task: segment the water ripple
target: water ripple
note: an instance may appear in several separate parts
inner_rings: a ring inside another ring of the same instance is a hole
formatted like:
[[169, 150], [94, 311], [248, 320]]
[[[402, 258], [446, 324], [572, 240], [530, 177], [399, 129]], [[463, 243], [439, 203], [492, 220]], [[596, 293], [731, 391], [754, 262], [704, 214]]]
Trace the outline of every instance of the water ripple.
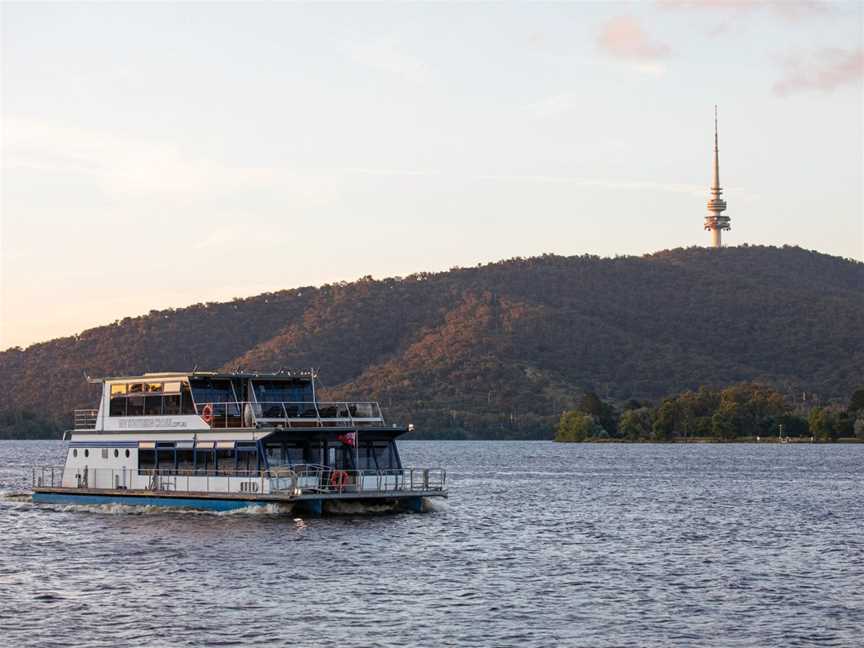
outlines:
[[427, 503], [425, 514], [377, 515], [347, 505], [336, 518], [296, 518], [289, 508], [267, 507], [223, 514], [124, 506], [36, 506], [26, 496], [25, 467], [31, 462], [55, 463], [64, 455], [61, 442], [0, 442], [0, 644], [12, 646], [119, 645], [176, 646], [296, 645], [311, 646], [647, 646], [860, 646], [864, 621], [864, 542], [860, 522], [864, 490], [864, 446], [562, 446], [549, 443], [403, 443], [402, 456], [407, 463], [448, 466], [452, 499]]

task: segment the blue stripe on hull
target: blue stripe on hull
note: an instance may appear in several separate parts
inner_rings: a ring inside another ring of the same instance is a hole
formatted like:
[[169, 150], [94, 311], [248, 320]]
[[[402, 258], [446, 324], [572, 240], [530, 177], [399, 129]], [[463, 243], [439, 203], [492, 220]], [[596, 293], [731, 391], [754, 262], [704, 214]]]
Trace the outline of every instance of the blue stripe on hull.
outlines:
[[236, 500], [203, 499], [189, 498], [134, 497], [111, 495], [75, 495], [51, 493], [34, 493], [31, 500], [38, 503], [53, 503], [77, 505], [102, 505], [106, 504], [141, 505], [174, 507], [221, 511], [227, 511], [256, 506], [266, 506], [267, 502], [256, 501]]

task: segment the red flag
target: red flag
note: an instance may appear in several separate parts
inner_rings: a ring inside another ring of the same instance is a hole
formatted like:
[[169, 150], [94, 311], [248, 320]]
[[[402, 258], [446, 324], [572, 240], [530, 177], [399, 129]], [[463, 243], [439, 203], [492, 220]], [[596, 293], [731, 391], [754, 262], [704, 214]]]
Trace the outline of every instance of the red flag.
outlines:
[[355, 432], [350, 432], [338, 436], [336, 439], [346, 445], [353, 447], [355, 446]]

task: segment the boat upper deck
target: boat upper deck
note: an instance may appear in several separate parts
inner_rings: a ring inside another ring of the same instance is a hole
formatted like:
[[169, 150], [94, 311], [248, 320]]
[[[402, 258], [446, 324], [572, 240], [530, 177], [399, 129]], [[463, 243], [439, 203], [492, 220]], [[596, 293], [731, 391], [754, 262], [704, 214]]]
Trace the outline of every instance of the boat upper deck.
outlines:
[[170, 372], [106, 378], [89, 381], [103, 384], [103, 392], [98, 408], [74, 410], [74, 432], [100, 432], [182, 430], [243, 429], [269, 427], [282, 428], [355, 428], [367, 426], [383, 427], [385, 423], [379, 403], [372, 401], [319, 401], [316, 396], [314, 371], [305, 370], [273, 373]]

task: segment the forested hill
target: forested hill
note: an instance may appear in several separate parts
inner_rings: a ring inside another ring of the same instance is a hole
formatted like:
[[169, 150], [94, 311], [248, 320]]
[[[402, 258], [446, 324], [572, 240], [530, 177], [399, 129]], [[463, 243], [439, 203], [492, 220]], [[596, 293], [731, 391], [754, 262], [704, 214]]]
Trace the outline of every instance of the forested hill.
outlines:
[[768, 383], [786, 393], [815, 392], [824, 398], [847, 397], [864, 379], [864, 264], [799, 248], [746, 247], [676, 249], [642, 257], [605, 258], [544, 256], [406, 277], [299, 288], [223, 303], [207, 303], [125, 319], [72, 336], [0, 353], [0, 410], [28, 410], [63, 421], [72, 408], [93, 404], [93, 389], [82, 377], [192, 368], [275, 370], [284, 367], [318, 367], [327, 398], [371, 398], [381, 400], [391, 418], [414, 422], [427, 433], [525, 437], [551, 435], [551, 422], [589, 389], [611, 399], [655, 399], [702, 385], [722, 386], [748, 379]]

